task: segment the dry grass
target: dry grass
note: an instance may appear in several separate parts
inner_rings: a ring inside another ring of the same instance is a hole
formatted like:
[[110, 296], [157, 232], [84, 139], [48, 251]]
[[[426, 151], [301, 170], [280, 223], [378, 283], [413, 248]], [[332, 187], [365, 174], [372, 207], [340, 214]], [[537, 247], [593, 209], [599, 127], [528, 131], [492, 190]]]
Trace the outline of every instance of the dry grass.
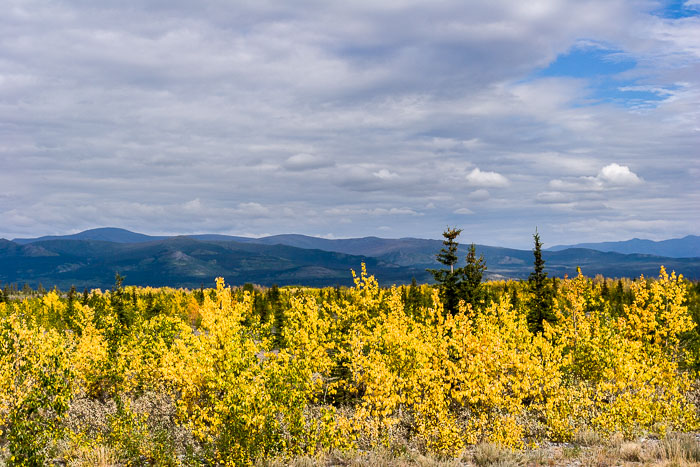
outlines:
[[643, 449], [642, 444], [638, 442], [626, 442], [620, 445], [619, 451], [619, 455], [620, 459], [630, 462], [641, 462], [644, 460]]
[[668, 436], [659, 443], [653, 453], [658, 460], [668, 461], [672, 463], [677, 463], [681, 465], [691, 465], [696, 464], [700, 465], [700, 435], [696, 434], [673, 434]]
[[60, 440], [54, 450], [56, 454], [53, 458], [72, 466], [89, 466], [138, 465], [142, 461], [154, 465], [178, 465], [176, 458], [184, 460], [188, 447], [190, 452], [196, 452], [196, 444], [191, 433], [185, 428], [178, 426], [175, 422], [176, 414], [172, 398], [164, 394], [153, 392], [148, 392], [135, 397], [123, 397], [124, 404], [129, 407], [129, 412], [140, 417], [140, 424], [119, 424], [123, 432], [119, 435], [115, 435], [110, 424], [110, 420], [115, 420], [119, 415], [116, 403], [110, 399], [104, 402], [88, 397], [77, 397], [73, 400], [65, 421], [67, 431], [78, 435], [77, 439], [67, 438]]
[[601, 443], [601, 438], [599, 434], [593, 430], [589, 428], [582, 428], [577, 431], [574, 436], [573, 443], [578, 446], [592, 446], [597, 445]]
[[[583, 429], [576, 432], [571, 443], [544, 443], [536, 448], [516, 451], [488, 442], [469, 447], [455, 459], [442, 459], [424, 454], [425, 446], [399, 423], [385, 448], [376, 448], [376, 440], [364, 439], [358, 440], [358, 449], [354, 451], [336, 451], [322, 452], [313, 456], [285, 457], [261, 460], [256, 465], [266, 467], [346, 466], [350, 467], [415, 466], [421, 467], [434, 466], [446, 467], [469, 466], [579, 466], [583, 467], [624, 466], [700, 466], [700, 433], [671, 433], [665, 439], [643, 438], [627, 441], [620, 433], [606, 438], [591, 430]], [[89, 434], [85, 443], [75, 443], [66, 438], [53, 447], [51, 457], [61, 464], [76, 467], [126, 465], [129, 461], [133, 464], [135, 457], [125, 452], [123, 444], [112, 442], [108, 420], [118, 412], [113, 401], [105, 403], [86, 398], [76, 398], [71, 406], [66, 423], [69, 430], [78, 433]], [[133, 412], [146, 415], [147, 437], [137, 430], [127, 436], [126, 441], [132, 442], [141, 450], [153, 453], [148, 459], [149, 465], [197, 465], [200, 458], [196, 441], [186, 429], [175, 424], [175, 411], [172, 399], [161, 394], [147, 393], [128, 401]], [[152, 433], [162, 433], [162, 439], [154, 437]]]
[[72, 467], [86, 467], [90, 466], [99, 467], [109, 467], [118, 465], [118, 458], [112, 449], [106, 446], [100, 445], [89, 451], [82, 452], [80, 456], [73, 460], [68, 465]]
[[490, 443], [482, 443], [467, 449], [460, 458], [445, 460], [410, 452], [398, 455], [388, 450], [356, 451], [352, 452], [332, 452], [310, 457], [302, 457], [291, 459], [278, 459], [261, 462], [258, 466], [271, 467], [291, 466], [295, 467], [318, 466], [368, 466], [372, 467], [395, 466], [417, 466], [421, 467], [434, 466], [450, 467], [455, 466], [492, 466], [496, 467], [517, 466], [579, 466], [583, 467], [630, 466], [654, 466], [673, 467], [700, 466], [700, 434], [689, 434], [673, 433], [662, 440], [646, 438], [626, 442], [619, 434], [604, 440], [595, 434], [585, 433], [575, 437], [574, 442], [563, 444], [548, 444], [532, 450], [515, 451]]
[[305, 456], [292, 459], [277, 459], [261, 461], [257, 465], [261, 467], [280, 467], [284, 466], [299, 467], [323, 466], [372, 467], [383, 467], [387, 466], [406, 467], [412, 466], [421, 467], [437, 466], [442, 467], [457, 467], [465, 464], [457, 460], [442, 460], [416, 453], [409, 453], [397, 456], [388, 450], [379, 449], [370, 451], [356, 451], [344, 452], [334, 451], [314, 456]]
[[518, 465], [517, 453], [507, 448], [491, 443], [481, 443], [474, 448], [471, 454], [471, 462], [477, 466], [503, 466]]

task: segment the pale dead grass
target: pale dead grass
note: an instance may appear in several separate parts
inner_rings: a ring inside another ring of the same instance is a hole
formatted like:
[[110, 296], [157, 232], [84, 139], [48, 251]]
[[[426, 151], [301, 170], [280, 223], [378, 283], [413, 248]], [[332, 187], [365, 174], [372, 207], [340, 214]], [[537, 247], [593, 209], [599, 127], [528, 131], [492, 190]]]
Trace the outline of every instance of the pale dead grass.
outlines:
[[601, 444], [602, 440], [599, 434], [593, 430], [589, 428], [582, 428], [577, 431], [574, 435], [573, 444], [580, 446], [587, 446], [585, 447]]
[[626, 442], [621, 444], [619, 448], [619, 456], [623, 461], [634, 462], [643, 462], [645, 457], [643, 453], [643, 448], [641, 443], [637, 442]]
[[685, 465], [700, 465], [700, 434], [672, 434], [658, 443], [653, 453], [657, 459]]
[[548, 444], [535, 449], [515, 450], [489, 443], [483, 443], [466, 449], [459, 458], [446, 460], [411, 452], [397, 455], [388, 450], [383, 450], [323, 453], [315, 456], [309, 456], [290, 459], [275, 459], [258, 463], [259, 466], [271, 467], [342, 466], [354, 467], [365, 466], [375, 467], [394, 466], [400, 467], [415, 466], [421, 467], [434, 466], [446, 467], [459, 466], [489, 466], [500, 467], [523, 466], [561, 466], [594, 467], [633, 466], [683, 467], [700, 466], [700, 433], [690, 434], [672, 433], [662, 440], [648, 438], [626, 441], [619, 435], [615, 435], [605, 440], [591, 433], [586, 433], [565, 444]]
[[388, 450], [380, 449], [371, 451], [334, 451], [314, 456], [305, 456], [292, 459], [278, 459], [266, 460], [256, 464], [261, 467], [280, 467], [284, 466], [299, 467], [324, 466], [371, 467], [410, 467], [426, 467], [430, 466], [447, 467], [457, 467], [465, 464], [456, 459], [450, 460], [442, 460], [416, 453], [409, 453], [397, 456], [393, 454]]
[[110, 467], [119, 465], [118, 458], [117, 456], [111, 448], [107, 446], [100, 445], [92, 449], [85, 450], [78, 456], [66, 465], [73, 467], [88, 467], [92, 466], [97, 467]]

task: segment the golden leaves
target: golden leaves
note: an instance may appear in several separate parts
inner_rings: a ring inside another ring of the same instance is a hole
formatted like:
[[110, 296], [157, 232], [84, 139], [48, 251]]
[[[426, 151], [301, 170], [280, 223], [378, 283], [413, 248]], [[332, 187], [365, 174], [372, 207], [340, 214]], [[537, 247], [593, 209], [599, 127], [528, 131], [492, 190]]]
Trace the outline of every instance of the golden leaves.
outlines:
[[[94, 295], [90, 306], [74, 302], [70, 313], [65, 299], [55, 292], [19, 303], [0, 304], [0, 425], [7, 431], [12, 413], [24, 405], [30, 392], [45, 391], [62, 407], [71, 400], [56, 379], [46, 387], [37, 386], [39, 371], [64, 371], [73, 395], [80, 393], [93, 397], [150, 390], [173, 395], [179, 424], [207, 449], [209, 463], [245, 464], [267, 456], [309, 454], [326, 449], [347, 449], [388, 444], [405, 430], [426, 450], [451, 457], [468, 444], [487, 441], [517, 448], [541, 440], [568, 440], [578, 431], [592, 428], [603, 433], [622, 432], [629, 436], [698, 427], [697, 409], [687, 395], [694, 377], [684, 367], [687, 358], [679, 336], [693, 327], [685, 302], [686, 293], [683, 279], [662, 269], [657, 280], [641, 279], [630, 284], [634, 299], [615, 316], [597, 284], [581, 274], [561, 282], [555, 304], [557, 323], [544, 323], [545, 332], [534, 336], [529, 330], [522, 310], [513, 308], [507, 294], [478, 312], [461, 302], [455, 315], [445, 313], [436, 290], [421, 287], [425, 305], [406, 310], [403, 287], [381, 288], [364, 266], [350, 290], [280, 289], [278, 314], [264, 322], [256, 306], [261, 296], [226, 286], [222, 278], [200, 295], [175, 289], [125, 288], [121, 310], [114, 309], [111, 292]], [[118, 314], [129, 312], [134, 317], [127, 326]]]

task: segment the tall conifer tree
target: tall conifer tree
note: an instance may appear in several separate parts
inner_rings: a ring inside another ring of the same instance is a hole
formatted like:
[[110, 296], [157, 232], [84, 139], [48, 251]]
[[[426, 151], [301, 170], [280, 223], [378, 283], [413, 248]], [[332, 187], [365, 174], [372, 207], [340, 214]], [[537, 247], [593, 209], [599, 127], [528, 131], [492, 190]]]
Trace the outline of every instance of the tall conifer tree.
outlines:
[[428, 269], [438, 284], [440, 289], [440, 297], [443, 303], [444, 309], [450, 313], [456, 312], [459, 301], [460, 275], [462, 271], [459, 268], [455, 271], [455, 266], [458, 260], [457, 252], [459, 243], [455, 240], [463, 230], [449, 227], [443, 233], [443, 247], [436, 257], [438, 262], [450, 268], [449, 270], [445, 269]]
[[480, 306], [486, 299], [486, 293], [482, 285], [483, 273], [487, 269], [483, 255], [477, 257], [474, 243], [472, 243], [469, 248], [466, 260], [466, 266], [462, 269], [461, 294], [461, 298], [474, 306]]
[[545, 320], [552, 323], [556, 320], [553, 311], [553, 303], [554, 291], [552, 285], [544, 268], [545, 262], [542, 256], [542, 244], [537, 230], [534, 236], [535, 245], [533, 250], [534, 258], [534, 271], [529, 275], [528, 284], [531, 295], [528, 305], [528, 314], [527, 318], [530, 329], [533, 333], [542, 332], [544, 329], [543, 323]]

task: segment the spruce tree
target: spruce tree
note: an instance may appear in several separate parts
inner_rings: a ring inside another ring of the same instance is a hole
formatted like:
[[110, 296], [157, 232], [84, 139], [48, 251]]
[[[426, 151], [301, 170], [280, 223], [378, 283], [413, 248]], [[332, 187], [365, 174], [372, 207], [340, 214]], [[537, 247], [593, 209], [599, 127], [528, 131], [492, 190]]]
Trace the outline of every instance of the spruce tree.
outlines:
[[455, 313], [457, 309], [459, 301], [460, 276], [462, 271], [454, 269], [458, 259], [457, 252], [459, 243], [455, 240], [463, 230], [448, 227], [443, 233], [443, 247], [436, 257], [437, 261], [445, 266], [449, 266], [449, 270], [445, 269], [427, 269], [433, 276], [440, 289], [440, 296], [445, 310], [450, 313]]
[[476, 306], [481, 305], [486, 300], [486, 294], [482, 282], [483, 274], [487, 267], [483, 255], [480, 255], [477, 259], [474, 242], [469, 248], [466, 260], [466, 266], [461, 270], [462, 276], [461, 287], [461, 296], [466, 302]]
[[[110, 294], [110, 305], [113, 311], [116, 315], [119, 323], [121, 327], [119, 332], [125, 332], [132, 324], [134, 320], [134, 316], [133, 311], [128, 309], [123, 284], [124, 277], [117, 272], [115, 275], [115, 284]], [[157, 314], [152, 310], [148, 310], [149, 318]]]
[[64, 319], [64, 323], [70, 328], [74, 328], [75, 324], [75, 305], [77, 293], [76, 286], [72, 285], [67, 298], [67, 307], [65, 313]]
[[273, 339], [273, 345], [277, 348], [282, 348], [284, 343], [283, 336], [283, 330], [286, 323], [286, 319], [280, 291], [278, 285], [274, 283], [268, 293], [268, 299], [271, 309], [274, 330], [273, 331], [274, 338]]
[[511, 305], [514, 310], [518, 310], [520, 306], [521, 303], [517, 287], [514, 287], [511, 293], [510, 294], [510, 301]]
[[415, 277], [413, 277], [410, 285], [408, 288], [405, 305], [405, 310], [412, 316], [418, 308], [422, 305], [422, 295], [418, 285]]
[[534, 236], [535, 245], [533, 250], [534, 258], [534, 270], [530, 275], [528, 281], [528, 285], [531, 295], [528, 305], [528, 314], [527, 319], [530, 330], [534, 333], [542, 332], [544, 329], [543, 323], [545, 320], [553, 323], [555, 319], [553, 311], [553, 299], [554, 293], [551, 281], [547, 278], [548, 274], [544, 269], [545, 262], [542, 256], [542, 244], [537, 230]]
[[446, 231], [442, 233], [445, 238], [443, 242], [444, 247], [441, 250], [437, 257], [438, 262], [447, 266], [450, 266], [450, 274], [455, 274], [454, 267], [458, 260], [457, 252], [459, 244], [455, 239], [462, 233], [462, 229], [451, 228], [449, 226]]

